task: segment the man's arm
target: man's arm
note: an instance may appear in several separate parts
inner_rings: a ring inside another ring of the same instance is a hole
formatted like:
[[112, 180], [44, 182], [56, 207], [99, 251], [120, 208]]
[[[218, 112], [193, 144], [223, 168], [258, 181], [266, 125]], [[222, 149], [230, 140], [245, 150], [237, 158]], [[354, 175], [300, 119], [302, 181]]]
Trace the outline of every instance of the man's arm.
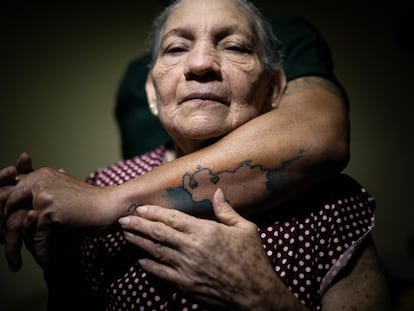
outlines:
[[234, 208], [245, 215], [263, 212], [257, 205], [271, 198], [273, 206], [292, 197], [316, 181], [341, 171], [348, 162], [349, 152], [349, 127], [348, 112], [339, 90], [333, 83], [318, 77], [302, 77], [289, 82], [287, 90], [278, 108], [254, 119], [237, 129], [216, 143], [197, 152], [184, 156], [153, 170], [145, 175], [121, 186], [116, 189], [117, 197], [123, 199], [113, 201], [117, 207], [121, 217], [131, 205], [154, 204], [178, 209], [195, 214], [201, 213], [206, 209], [211, 209], [211, 199], [217, 187], [222, 188]]
[[[146, 204], [153, 204], [182, 210], [195, 215], [211, 214], [212, 210], [211, 200], [216, 189], [221, 188], [226, 194], [228, 200], [237, 211], [246, 216], [263, 212], [270, 207], [263, 203], [267, 200], [272, 200], [272, 208], [292, 197], [316, 181], [340, 172], [348, 162], [348, 112], [339, 91], [335, 85], [324, 79], [316, 77], [302, 77], [289, 82], [286, 93], [277, 109], [254, 119], [234, 131], [213, 145], [165, 164], [142, 176], [117, 187], [93, 187], [64, 174], [48, 169], [39, 170], [23, 178], [5, 203], [9, 214], [19, 209], [27, 207], [28, 200], [34, 204], [34, 208], [39, 211], [38, 220], [41, 226], [48, 226], [52, 223], [70, 227], [101, 229], [116, 223], [120, 217], [130, 214], [131, 208]], [[8, 258], [12, 257], [21, 242], [10, 237], [7, 249], [11, 250]]]
[[[227, 198], [236, 210], [244, 215], [248, 215], [260, 213], [269, 208], [264, 202], [270, 199], [273, 207], [300, 192], [316, 181], [340, 172], [348, 161], [348, 112], [340, 95], [332, 84], [326, 80], [315, 77], [304, 77], [290, 81], [286, 92], [278, 108], [254, 119], [232, 132], [213, 145], [165, 164], [143, 175], [117, 187], [95, 189], [60, 173], [44, 169], [33, 174], [19, 183], [7, 202], [9, 213], [20, 208], [28, 200], [27, 195], [33, 196], [34, 208], [43, 211], [43, 215], [47, 215], [47, 221], [64, 222], [68, 220], [76, 224], [76, 214], [82, 224], [103, 227], [115, 223], [119, 217], [127, 215], [132, 207], [147, 204], [153, 204], [176, 209], [195, 215], [211, 214], [212, 210], [211, 200], [216, 189], [220, 187], [226, 194]], [[21, 190], [31, 188], [31, 192]]]

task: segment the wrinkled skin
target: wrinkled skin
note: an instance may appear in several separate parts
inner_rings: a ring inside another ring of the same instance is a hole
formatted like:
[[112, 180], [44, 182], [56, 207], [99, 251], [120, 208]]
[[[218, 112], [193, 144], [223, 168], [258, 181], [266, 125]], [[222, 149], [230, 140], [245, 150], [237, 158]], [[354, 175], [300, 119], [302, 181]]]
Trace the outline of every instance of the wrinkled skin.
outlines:
[[18, 159], [15, 166], [10, 166], [0, 170], [0, 243], [6, 243], [5, 252], [9, 263], [10, 269], [14, 271], [21, 267], [21, 258], [20, 251], [23, 240], [23, 232], [22, 230], [23, 222], [28, 212], [28, 210], [31, 206], [30, 202], [27, 202], [27, 208], [18, 210], [7, 218], [6, 219], [5, 210], [7, 200], [16, 187], [16, 184], [21, 177], [22, 174], [27, 174], [33, 171], [32, 166], [31, 159], [29, 155], [23, 152]]
[[[106, 219], [107, 214], [100, 210], [101, 202], [108, 202], [107, 194], [111, 191], [104, 191], [102, 187], [95, 187], [69, 176], [62, 171], [49, 168], [42, 168], [32, 172], [30, 157], [26, 154], [22, 154], [17, 163], [16, 167], [9, 167], [0, 171], [0, 177], [1, 231], [1, 239], [5, 244], [5, 253], [11, 270], [16, 271], [20, 269], [22, 263], [20, 250], [24, 239], [27, 247], [32, 253], [36, 261], [44, 268], [49, 262], [51, 257], [49, 252], [54, 249], [50, 244], [50, 235], [56, 224], [63, 225], [58, 228], [60, 232], [70, 229], [76, 229], [75, 234], [82, 234], [85, 229], [89, 232], [108, 227], [113, 221], [113, 217]], [[17, 185], [15, 179], [17, 174], [19, 178]], [[36, 205], [36, 209], [30, 208]]]
[[200, 219], [177, 211], [154, 205], [138, 207], [134, 215], [121, 218], [120, 223], [124, 229], [126, 239], [135, 245], [147, 251], [154, 259], [147, 258], [140, 261], [141, 267], [161, 278], [172, 282], [178, 285], [180, 289], [201, 300], [210, 304], [232, 306], [238, 310], [260, 310], [265, 306], [274, 305], [280, 297], [290, 297], [290, 303], [295, 305], [296, 310], [307, 310], [286, 288], [274, 272], [265, 253], [255, 224], [243, 218], [226, 202], [222, 192], [219, 188], [214, 195], [213, 204], [217, 221]]

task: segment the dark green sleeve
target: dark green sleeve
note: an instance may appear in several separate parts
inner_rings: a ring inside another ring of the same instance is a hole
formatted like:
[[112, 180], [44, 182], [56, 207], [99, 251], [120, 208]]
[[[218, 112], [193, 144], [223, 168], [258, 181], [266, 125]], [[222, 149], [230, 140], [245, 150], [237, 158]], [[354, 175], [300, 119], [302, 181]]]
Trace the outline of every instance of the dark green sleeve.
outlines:
[[275, 16], [269, 18], [276, 36], [282, 45], [282, 53], [283, 65], [286, 72], [287, 78], [289, 80], [305, 75], [315, 74], [326, 77], [331, 80], [335, 78], [333, 72], [333, 63], [330, 50], [325, 40], [313, 26], [303, 18], [297, 17]]
[[[145, 84], [150, 57], [146, 55], [132, 61], [128, 66], [121, 83], [117, 97], [115, 112], [121, 135], [122, 153], [124, 158], [129, 158], [155, 148], [169, 140], [168, 134], [163, 129], [158, 119], [152, 116], [148, 108], [145, 92]], [[333, 63], [330, 50], [322, 35], [307, 21], [301, 17], [273, 16], [269, 18], [276, 36], [282, 44], [283, 66], [289, 80], [302, 76], [315, 75], [323, 77], [337, 84], [343, 90], [334, 73]]]
[[288, 81], [299, 77], [313, 75], [323, 77], [337, 85], [343, 93], [345, 99], [347, 100], [347, 95], [343, 87], [335, 75], [334, 70], [334, 64], [329, 46], [325, 40], [314, 26], [302, 17], [282, 16], [269, 17], [275, 34], [282, 46], [282, 62]]
[[121, 136], [121, 141], [122, 155], [124, 159], [130, 158], [137, 155], [140, 155], [159, 146], [170, 140], [169, 136], [162, 127], [158, 118], [154, 117], [149, 110], [145, 90], [145, 84], [148, 71], [148, 65], [150, 61], [150, 57], [147, 55], [132, 61], [128, 66], [125, 74], [121, 82], [116, 101], [115, 113]]

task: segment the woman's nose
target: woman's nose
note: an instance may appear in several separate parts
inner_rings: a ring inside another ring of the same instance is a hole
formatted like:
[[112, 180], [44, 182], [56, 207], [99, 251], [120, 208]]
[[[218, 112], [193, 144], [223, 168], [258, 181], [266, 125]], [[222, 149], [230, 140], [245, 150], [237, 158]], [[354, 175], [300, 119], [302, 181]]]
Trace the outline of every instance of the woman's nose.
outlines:
[[201, 44], [194, 46], [192, 50], [188, 53], [187, 60], [186, 70], [185, 74], [188, 80], [191, 76], [201, 77], [206, 76], [206, 75], [220, 77], [220, 68], [219, 59], [214, 47], [211, 47], [205, 44]]

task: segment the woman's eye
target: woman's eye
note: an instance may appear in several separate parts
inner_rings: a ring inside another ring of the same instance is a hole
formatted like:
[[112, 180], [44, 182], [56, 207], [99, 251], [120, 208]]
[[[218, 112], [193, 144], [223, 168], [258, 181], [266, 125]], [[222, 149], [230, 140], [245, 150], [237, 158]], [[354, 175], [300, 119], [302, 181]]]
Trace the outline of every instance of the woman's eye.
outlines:
[[233, 45], [231, 46], [226, 47], [227, 50], [239, 53], [244, 53], [251, 54], [252, 52], [251, 50], [243, 46]]
[[186, 51], [185, 48], [176, 46], [177, 47], [170, 47], [166, 49], [165, 48], [165, 53], [168, 54], [176, 54], [181, 53]]

